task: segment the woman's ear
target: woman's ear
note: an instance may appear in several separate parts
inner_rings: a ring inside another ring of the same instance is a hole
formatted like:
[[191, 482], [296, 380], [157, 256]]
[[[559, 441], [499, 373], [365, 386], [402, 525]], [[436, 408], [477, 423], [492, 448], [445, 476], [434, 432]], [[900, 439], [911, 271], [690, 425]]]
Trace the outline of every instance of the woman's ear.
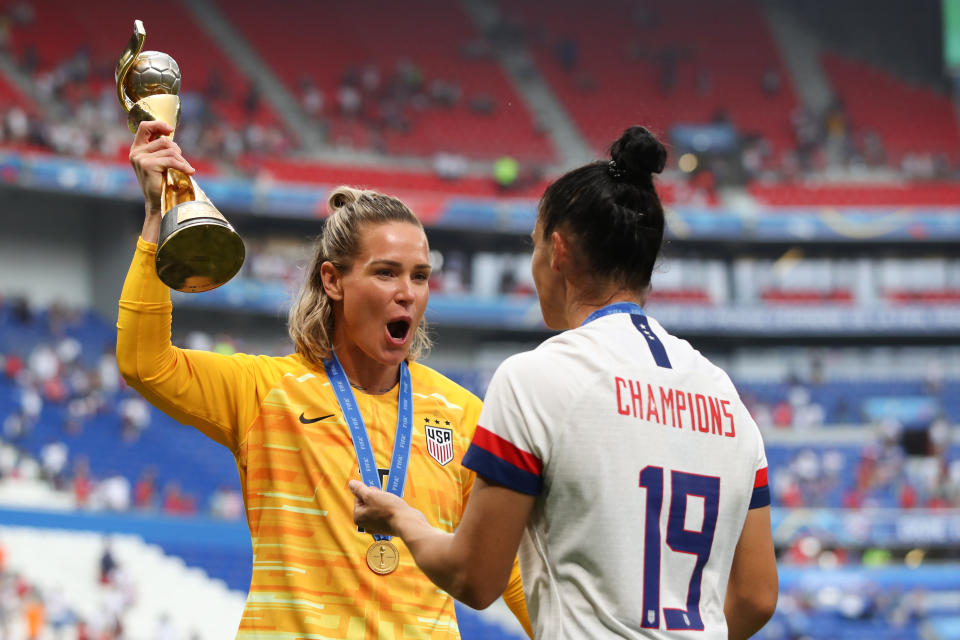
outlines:
[[339, 301], [343, 299], [343, 277], [338, 268], [331, 261], [326, 261], [321, 264], [320, 272], [322, 284], [327, 296], [332, 300]]
[[564, 235], [557, 231], [553, 231], [550, 238], [551, 246], [550, 265], [553, 270], [562, 272], [569, 264], [571, 256], [569, 243]]

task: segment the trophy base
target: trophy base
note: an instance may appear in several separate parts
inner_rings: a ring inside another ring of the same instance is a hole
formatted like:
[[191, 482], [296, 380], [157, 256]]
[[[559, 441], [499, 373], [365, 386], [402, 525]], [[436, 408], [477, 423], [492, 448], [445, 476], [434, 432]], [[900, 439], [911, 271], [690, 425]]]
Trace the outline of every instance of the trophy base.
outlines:
[[193, 293], [211, 290], [227, 282], [238, 272], [244, 261], [245, 247], [240, 237], [232, 227], [209, 202], [191, 201], [176, 205], [162, 217], [156, 257], [156, 271], [161, 281], [174, 290]]

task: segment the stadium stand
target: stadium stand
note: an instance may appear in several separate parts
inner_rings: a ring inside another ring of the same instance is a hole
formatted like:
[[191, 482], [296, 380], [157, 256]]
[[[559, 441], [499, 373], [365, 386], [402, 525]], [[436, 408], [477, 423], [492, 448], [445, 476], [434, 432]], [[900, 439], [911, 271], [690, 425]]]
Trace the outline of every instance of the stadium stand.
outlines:
[[[76, 631], [79, 625], [94, 637], [111, 636], [117, 626], [124, 637], [158, 637], [158, 626], [164, 618], [174, 620], [181, 629], [205, 638], [231, 638], [243, 608], [244, 599], [235, 591], [229, 591], [223, 581], [210, 581], [200, 570], [188, 567], [181, 559], [165, 555], [156, 545], [146, 545], [138, 536], [126, 535], [104, 536], [96, 533], [59, 531], [22, 527], [0, 527], [0, 541], [7, 558], [2, 573], [15, 575], [31, 584], [36, 596], [50, 609], [55, 597], [62, 612], [47, 611], [52, 626], [62, 634]], [[104, 576], [101, 571], [101, 559], [107, 549], [113, 558], [114, 567]], [[14, 619], [10, 637], [30, 637], [30, 633], [21, 633]], [[199, 600], [208, 604], [202, 610], [191, 605]], [[4, 603], [14, 611], [15, 602]]]
[[[27, 3], [32, 15], [10, 26], [10, 48], [23, 67], [38, 80], [44, 76], [63, 75], [65, 99], [72, 103], [95, 97], [103, 90], [114, 92], [113, 70], [132, 29], [133, 21], [127, 4], [117, 1], [102, 2], [92, 7], [81, 7], [66, 1]], [[184, 78], [183, 91], [202, 93], [219, 117], [237, 125], [251, 121], [261, 124], [274, 124], [277, 118], [268, 104], [251, 96], [251, 82], [184, 11], [154, 11], [144, 17], [148, 35], [147, 49], [175, 52]], [[0, 9], [25, 4], [7, 0]]]
[[[923, 86], [911, 86], [892, 75], [863, 62], [826, 52], [822, 57], [823, 67], [830, 79], [836, 94], [854, 127], [859, 131], [872, 130], [878, 133], [893, 164], [898, 165], [908, 162], [910, 154], [921, 153], [943, 154], [951, 166], [957, 165], [960, 140], [955, 109], [950, 97]], [[904, 118], [903, 104], [924, 114], [924, 118]], [[875, 99], [882, 94], [883, 100]]]
[[[323, 98], [322, 114], [329, 127], [328, 138], [336, 144], [344, 143], [360, 148], [378, 148], [396, 154], [428, 155], [438, 150], [488, 158], [508, 154], [521, 160], [543, 163], [553, 159], [553, 151], [546, 137], [537, 130], [528, 110], [493, 59], [471, 57], [463, 50], [478, 37], [474, 27], [458, 5], [420, 0], [396, 6], [366, 1], [349, 6], [325, 5], [322, 19], [317, 18], [317, 5], [304, 1], [282, 3], [266, 13], [255, 3], [217, 2], [222, 10], [292, 91], [303, 97], [306, 90], [321, 91]], [[303, 58], [304, 44], [320, 42], [316, 60], [307, 65], [290, 63]]]
[[[553, 3], [549, 12], [531, 0], [499, 4], [504, 16], [521, 23], [539, 66], [585, 136], [599, 152], [618, 132], [616, 122], [645, 121], [665, 135], [677, 123], [704, 123], [728, 119], [743, 133], [763, 135], [778, 152], [792, 145], [789, 116], [797, 101], [790, 81], [766, 25], [759, 4], [748, 2], [707, 2], [692, 0], [676, 3], [639, 4], [613, 0], [590, 3], [592, 29], [581, 29], [583, 3], [568, 1]], [[698, 20], [692, 24], [688, 16], [697, 14]], [[770, 84], [764, 89], [764, 76]]]

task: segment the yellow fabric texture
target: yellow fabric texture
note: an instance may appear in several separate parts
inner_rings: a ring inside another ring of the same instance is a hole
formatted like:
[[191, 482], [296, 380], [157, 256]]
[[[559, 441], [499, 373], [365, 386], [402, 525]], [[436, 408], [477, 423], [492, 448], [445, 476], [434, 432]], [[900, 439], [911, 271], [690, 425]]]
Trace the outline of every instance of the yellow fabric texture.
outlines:
[[[168, 289], [156, 276], [154, 264], [156, 245], [140, 239], [119, 302], [117, 353], [120, 369], [130, 384], [155, 406], [183, 424], [192, 426], [232, 451], [239, 471], [253, 551], [252, 582], [237, 637], [276, 640], [300, 638], [361, 639], [365, 640], [459, 638], [452, 598], [425, 578], [402, 541], [394, 537], [401, 563], [392, 575], [375, 575], [366, 564], [366, 552], [374, 539], [353, 524], [353, 498], [346, 484], [360, 475], [351, 437], [325, 372], [314, 370], [297, 355], [281, 357], [218, 354], [177, 348], [170, 343], [172, 306]], [[452, 532], [458, 524], [473, 483], [473, 473], [459, 464], [476, 428], [481, 403], [477, 397], [431, 369], [415, 363], [410, 365], [414, 402], [414, 426], [404, 499], [424, 513], [432, 526]], [[397, 392], [377, 396], [355, 393], [378, 467], [389, 468], [396, 426]], [[428, 453], [425, 427], [452, 429], [454, 457], [444, 465]], [[504, 598], [529, 633], [529, 623], [516, 563]]]

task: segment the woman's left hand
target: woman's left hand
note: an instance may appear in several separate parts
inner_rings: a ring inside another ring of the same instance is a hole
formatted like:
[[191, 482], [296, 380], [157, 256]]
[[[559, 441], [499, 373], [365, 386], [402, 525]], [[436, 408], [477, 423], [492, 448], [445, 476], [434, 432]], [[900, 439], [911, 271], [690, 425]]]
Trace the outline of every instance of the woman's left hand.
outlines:
[[354, 521], [368, 533], [372, 533], [397, 536], [401, 534], [399, 530], [399, 521], [404, 516], [414, 515], [426, 522], [425, 517], [418, 511], [409, 506], [405, 501], [394, 495], [375, 488], [369, 487], [356, 480], [350, 480], [348, 487], [355, 496]]

